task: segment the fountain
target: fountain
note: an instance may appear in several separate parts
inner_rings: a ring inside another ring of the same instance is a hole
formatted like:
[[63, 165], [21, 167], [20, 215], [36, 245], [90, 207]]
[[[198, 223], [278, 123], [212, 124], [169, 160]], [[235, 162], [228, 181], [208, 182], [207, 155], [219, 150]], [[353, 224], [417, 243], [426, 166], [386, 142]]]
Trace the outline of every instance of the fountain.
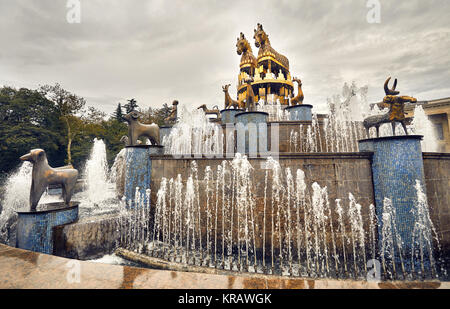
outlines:
[[24, 211], [29, 203], [29, 198], [31, 183], [32, 164], [29, 162], [23, 162], [17, 170], [9, 176], [5, 184], [6, 191], [2, 201], [2, 211], [0, 214], [0, 238], [1, 242], [13, 245], [15, 245], [15, 230], [17, 219], [16, 213], [19, 211]]
[[[286, 121], [286, 125], [301, 127], [299, 131], [289, 131], [290, 152], [294, 146], [295, 154], [283, 153], [276, 159], [269, 157], [263, 161], [258, 157], [251, 157], [250, 147], [239, 148], [239, 135], [245, 136], [245, 143], [255, 142], [261, 138], [247, 130], [239, 131], [239, 125], [248, 126], [256, 121], [240, 122], [238, 112], [235, 117], [236, 137], [231, 148], [240, 149], [233, 158], [218, 160], [224, 148], [229, 148], [228, 139], [224, 138], [222, 128], [210, 129], [208, 134], [201, 133], [205, 142], [218, 137], [222, 143], [220, 150], [207, 151], [195, 161], [188, 152], [202, 147], [192, 147], [197, 138], [185, 119], [180, 122], [188, 133], [181, 142], [187, 145], [182, 152], [175, 150], [174, 154], [184, 153], [184, 157], [170, 156], [172, 147], [162, 156], [149, 157], [163, 167], [151, 165], [151, 180], [146, 183], [147, 190], [144, 199], [141, 191], [139, 202], [135, 202], [132, 214], [121, 221], [121, 254], [125, 257], [143, 255], [155, 261], [160, 260], [195, 268], [204, 267], [224, 271], [317, 278], [366, 279], [369, 269], [378, 260], [382, 266], [380, 280], [427, 280], [446, 277], [445, 261], [437, 262], [436, 255], [441, 255], [437, 234], [429, 215], [426, 195], [419, 184], [426, 183], [420, 145], [421, 137], [416, 135], [373, 138], [368, 139], [362, 121], [350, 118], [348, 113], [340, 112], [319, 120], [319, 115], [313, 113], [310, 122]], [[200, 129], [218, 125], [204, 119], [194, 124]], [[268, 123], [267, 115], [257, 123]], [[316, 159], [313, 155], [329, 153]], [[231, 127], [227, 121], [224, 126]]]
[[[209, 119], [202, 110], [188, 111], [186, 106], [175, 104], [165, 127], [139, 123], [139, 112], [133, 111], [128, 115], [129, 131], [127, 146], [118, 153], [110, 172], [106, 162], [106, 150], [103, 141], [96, 139], [83, 173], [86, 183], [83, 191], [73, 195], [80, 203], [80, 216], [90, 220], [56, 227], [58, 254], [69, 257], [89, 258], [90, 251], [110, 256], [117, 248], [117, 254], [126, 259], [157, 265], [162, 264], [189, 271], [309, 278], [369, 280], [369, 273], [380, 264], [378, 280], [448, 280], [448, 225], [445, 220], [445, 202], [448, 197], [449, 155], [424, 152], [433, 149], [433, 139], [422, 108], [416, 107], [416, 118], [410, 127], [406, 127], [402, 107], [405, 101], [414, 102], [414, 98], [397, 96], [396, 90], [385, 87], [386, 95], [383, 101], [389, 108], [378, 111], [366, 102], [367, 87], [345, 84], [342, 95], [328, 100], [328, 115], [315, 113], [312, 105], [304, 104], [300, 80], [291, 77], [287, 58], [273, 50], [260, 24], [254, 33], [261, 53], [256, 57], [252, 56], [244, 35], [237, 39], [242, 55], [236, 102], [228, 94], [228, 85], [223, 87], [226, 102], [219, 119]], [[23, 164], [19, 172], [10, 177], [3, 210], [0, 216], [2, 227], [25, 204], [23, 195], [30, 189], [31, 165]], [[399, 121], [404, 127], [395, 137], [395, 126], [380, 124]], [[137, 139], [144, 135], [152, 141], [152, 145], [138, 144]], [[299, 83], [298, 94], [294, 96], [294, 79]], [[8, 239], [12, 234], [4, 228], [2, 237]], [[108, 219], [98, 218], [98, 214], [109, 214]], [[75, 246], [82, 254], [73, 252]]]
[[111, 189], [112, 184], [109, 180], [108, 174], [109, 170], [107, 162], [105, 145], [103, 141], [95, 138], [93, 144], [90, 156], [85, 165], [85, 172], [86, 188], [84, 191], [86, 197], [91, 204], [96, 205], [106, 200], [114, 197], [114, 190]]

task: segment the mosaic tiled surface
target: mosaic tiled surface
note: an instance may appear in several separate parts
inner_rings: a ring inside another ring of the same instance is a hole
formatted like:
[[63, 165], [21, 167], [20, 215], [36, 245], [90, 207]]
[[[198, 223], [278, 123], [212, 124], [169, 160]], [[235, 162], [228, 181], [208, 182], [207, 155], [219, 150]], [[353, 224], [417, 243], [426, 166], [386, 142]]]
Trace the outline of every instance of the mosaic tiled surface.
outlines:
[[136, 188], [139, 187], [139, 192], [142, 197], [146, 197], [146, 190], [150, 189], [151, 173], [151, 166], [150, 151], [148, 147], [127, 147], [126, 151], [125, 168], [126, 172], [125, 179], [125, 194], [127, 205], [134, 207], [134, 203], [136, 191]]
[[362, 149], [373, 149], [373, 155], [372, 170], [376, 208], [379, 224], [379, 237], [381, 237], [382, 225], [383, 202], [384, 198], [388, 198], [392, 200], [392, 204], [396, 211], [396, 227], [401, 237], [403, 243], [402, 246], [406, 267], [411, 267], [409, 256], [412, 246], [412, 238], [414, 226], [414, 217], [412, 211], [416, 205], [417, 197], [417, 193], [415, 188], [416, 180], [420, 181], [425, 192], [425, 183], [423, 162], [421, 146], [421, 136], [401, 136], [397, 137], [382, 138], [367, 140], [360, 144]]
[[42, 212], [26, 213], [19, 213], [17, 227], [17, 247], [24, 249], [43, 253], [52, 254], [53, 252], [53, 227], [75, 222], [78, 218], [78, 205], [65, 209]]
[[289, 111], [290, 119], [292, 121], [312, 121], [312, 105], [304, 104], [300, 104], [302, 105], [291, 106], [287, 108], [286, 107], [286, 111]]

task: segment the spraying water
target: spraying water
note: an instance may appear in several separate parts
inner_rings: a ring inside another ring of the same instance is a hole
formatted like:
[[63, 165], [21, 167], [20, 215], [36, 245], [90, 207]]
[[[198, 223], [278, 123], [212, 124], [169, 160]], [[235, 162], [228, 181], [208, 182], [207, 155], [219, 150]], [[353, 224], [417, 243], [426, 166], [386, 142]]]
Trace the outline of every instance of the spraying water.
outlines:
[[181, 114], [178, 122], [172, 129], [169, 135], [164, 137], [162, 143], [165, 147], [166, 154], [181, 155], [204, 154], [206, 155], [223, 153], [223, 134], [221, 126], [211, 123], [202, 110], [195, 110], [191, 112], [187, 111], [186, 107], [181, 108]]
[[433, 123], [429, 119], [421, 105], [416, 105], [414, 112], [414, 118], [411, 124], [410, 128], [413, 134], [421, 135], [425, 136], [424, 137], [421, 143], [422, 143], [422, 151], [429, 152], [436, 152], [439, 150], [436, 136]]
[[6, 243], [10, 241], [15, 227], [16, 219], [16, 211], [24, 211], [29, 209], [29, 203], [31, 183], [31, 177], [33, 165], [29, 162], [23, 162], [16, 172], [13, 173], [9, 176], [4, 185], [6, 189], [2, 204], [2, 210], [0, 214], [0, 241]]
[[[255, 170], [245, 156], [238, 154], [232, 161], [224, 161], [214, 170], [206, 166], [200, 179], [197, 164], [192, 162], [186, 181], [179, 175], [174, 179], [162, 179], [156, 197], [156, 205], [150, 207], [146, 206], [129, 211], [128, 219], [122, 222], [122, 246], [131, 250], [170, 261], [190, 265], [214, 267], [220, 269], [244, 272], [314, 277], [361, 278], [366, 269], [365, 262], [370, 251], [365, 249], [370, 242], [365, 232], [362, 220], [361, 207], [351, 194], [349, 204], [343, 207], [339, 201], [336, 208], [329, 199], [327, 186], [322, 187], [316, 182], [307, 185], [304, 172], [298, 168], [294, 174], [289, 167], [282, 168], [278, 161], [268, 158], [265, 164], [266, 171], [264, 180], [260, 185], [255, 177]], [[151, 217], [150, 208], [154, 208], [154, 225], [143, 223]], [[258, 203], [256, 196], [264, 191], [264, 201]], [[352, 261], [344, 273], [342, 261]], [[343, 233], [347, 222], [350, 227]], [[369, 224], [366, 229], [376, 227]], [[142, 238], [147, 240], [142, 244]]]
[[94, 204], [98, 204], [105, 200], [115, 197], [112, 188], [112, 183], [110, 182], [108, 177], [109, 171], [106, 154], [106, 148], [103, 141], [95, 138], [94, 141], [90, 156], [86, 163], [85, 168], [86, 189], [84, 193], [85, 198], [90, 202]]

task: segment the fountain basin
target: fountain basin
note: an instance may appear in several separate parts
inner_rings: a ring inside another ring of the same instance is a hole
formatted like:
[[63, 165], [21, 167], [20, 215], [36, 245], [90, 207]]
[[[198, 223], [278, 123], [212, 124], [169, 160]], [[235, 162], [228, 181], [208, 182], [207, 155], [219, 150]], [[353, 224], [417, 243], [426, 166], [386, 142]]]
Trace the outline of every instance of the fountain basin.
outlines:
[[268, 150], [268, 138], [267, 121], [269, 114], [264, 112], [251, 111], [253, 112], [247, 112], [237, 113], [235, 116], [237, 135], [237, 152], [249, 154], [252, 157], [256, 157], [258, 153], [262, 154], [266, 154]]
[[234, 124], [235, 122], [235, 118], [236, 114], [241, 113], [246, 111], [242, 109], [225, 109], [220, 111], [222, 124], [226, 124], [229, 123]]
[[40, 210], [33, 212], [18, 212], [16, 247], [23, 249], [48, 254], [53, 254], [53, 228], [57, 226], [63, 225], [76, 222], [78, 218], [79, 206], [79, 202], [71, 202], [69, 207], [62, 203], [52, 203], [40, 205]]

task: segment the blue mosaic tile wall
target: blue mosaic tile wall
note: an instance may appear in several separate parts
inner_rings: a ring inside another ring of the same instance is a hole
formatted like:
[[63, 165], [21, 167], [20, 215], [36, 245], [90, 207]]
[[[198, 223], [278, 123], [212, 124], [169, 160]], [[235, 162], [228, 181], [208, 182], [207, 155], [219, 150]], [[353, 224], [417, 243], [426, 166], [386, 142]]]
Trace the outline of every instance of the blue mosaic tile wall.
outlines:
[[62, 209], [39, 212], [18, 213], [17, 234], [17, 247], [23, 249], [48, 254], [53, 254], [53, 227], [54, 227], [75, 222], [78, 218], [78, 205]]
[[146, 190], [150, 189], [151, 175], [151, 167], [152, 163], [150, 157], [151, 151], [149, 147], [126, 147], [125, 166], [126, 173], [125, 176], [125, 197], [128, 207], [134, 208], [135, 204], [135, 199], [136, 187], [139, 187], [139, 193], [142, 197], [146, 197]]
[[289, 112], [290, 120], [293, 121], [312, 121], [312, 110], [313, 106], [312, 105], [304, 104], [299, 104], [301, 105], [290, 106], [285, 109]]
[[414, 224], [414, 217], [412, 211], [416, 204], [417, 196], [415, 185], [416, 179], [420, 181], [425, 189], [425, 185], [423, 161], [421, 146], [421, 142], [422, 136], [400, 136], [396, 137], [388, 137], [363, 140], [359, 142], [360, 151], [373, 151], [372, 169], [376, 209], [379, 225], [379, 241], [381, 249], [382, 224], [383, 202], [385, 197], [391, 199], [397, 215], [396, 227], [402, 239], [403, 258], [405, 263], [406, 270], [411, 269], [410, 260], [410, 253], [413, 245], [412, 240]]
[[[268, 114], [264, 112], [245, 112], [243, 113], [238, 113], [235, 117], [236, 121], [237, 139], [237, 151], [242, 153], [241, 149], [245, 149], [245, 153], [250, 155], [250, 157], [255, 157], [259, 153], [265, 153], [268, 151], [267, 142], [268, 138], [267, 121]], [[241, 125], [243, 125], [246, 134], [239, 134]]]

